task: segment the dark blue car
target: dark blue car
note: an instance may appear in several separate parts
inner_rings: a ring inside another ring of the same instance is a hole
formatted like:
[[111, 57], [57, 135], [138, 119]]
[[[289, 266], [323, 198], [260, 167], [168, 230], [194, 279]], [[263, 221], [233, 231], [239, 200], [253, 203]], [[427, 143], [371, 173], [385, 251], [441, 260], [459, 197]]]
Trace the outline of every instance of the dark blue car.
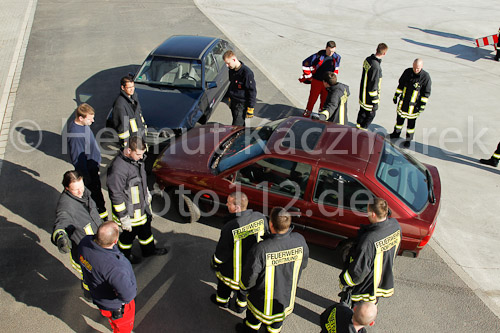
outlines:
[[142, 107], [143, 115], [148, 128], [147, 140], [149, 144], [160, 144], [173, 135], [177, 135], [195, 126], [197, 122], [206, 123], [216, 107], [225, 94], [229, 86], [228, 75], [228, 70], [223, 60], [223, 54], [232, 47], [227, 41], [218, 38], [199, 36], [171, 36], [150, 53], [135, 76], [135, 89]]

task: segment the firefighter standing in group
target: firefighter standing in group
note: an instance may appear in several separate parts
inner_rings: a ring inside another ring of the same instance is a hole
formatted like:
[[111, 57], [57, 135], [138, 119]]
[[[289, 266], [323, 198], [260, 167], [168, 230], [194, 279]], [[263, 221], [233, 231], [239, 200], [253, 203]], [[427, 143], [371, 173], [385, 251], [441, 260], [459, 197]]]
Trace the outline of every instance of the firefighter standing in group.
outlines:
[[332, 122], [343, 125], [346, 125], [348, 121], [347, 112], [347, 103], [349, 95], [350, 95], [349, 86], [346, 85], [337, 81], [337, 75], [332, 72], [326, 72], [323, 79], [323, 82], [328, 94], [323, 107], [317, 116], [312, 116], [313, 119], [317, 117], [318, 119]]
[[252, 246], [261, 240], [269, 231], [269, 229], [266, 217], [261, 213], [247, 208], [248, 204], [248, 197], [243, 192], [233, 192], [228, 196], [227, 205], [229, 211], [233, 219], [224, 225], [221, 231], [220, 238], [213, 256], [211, 265], [215, 269], [218, 280], [217, 294], [211, 295], [211, 301], [215, 304], [225, 308], [229, 307], [229, 301], [233, 290], [237, 292], [236, 303], [236, 311], [239, 313], [243, 312], [247, 306], [246, 293], [240, 290], [239, 284], [241, 275], [241, 271], [246, 259], [247, 254]]
[[400, 77], [398, 86], [394, 96], [393, 101], [397, 106], [397, 120], [393, 131], [390, 135], [391, 140], [399, 138], [406, 119], [407, 119], [407, 125], [406, 140], [403, 147], [409, 147], [414, 135], [417, 118], [425, 109], [429, 97], [431, 93], [431, 80], [430, 75], [423, 69], [423, 60], [416, 58], [413, 63], [413, 68], [407, 68]]
[[382, 76], [382, 71], [381, 64], [382, 58], [387, 54], [388, 47], [385, 43], [381, 43], [377, 46], [376, 53], [366, 58], [363, 63], [363, 68], [360, 85], [359, 99], [360, 109], [357, 118], [357, 128], [364, 129], [368, 129], [374, 118], [379, 107]]

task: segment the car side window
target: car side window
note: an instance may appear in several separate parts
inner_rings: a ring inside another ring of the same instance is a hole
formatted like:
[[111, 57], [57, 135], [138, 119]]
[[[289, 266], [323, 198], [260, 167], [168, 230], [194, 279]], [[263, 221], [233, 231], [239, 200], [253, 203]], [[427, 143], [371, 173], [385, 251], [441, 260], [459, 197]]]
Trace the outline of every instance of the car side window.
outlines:
[[223, 40], [222, 40], [218, 42], [218, 44], [214, 47], [213, 52], [213, 54], [217, 64], [218, 68], [220, 69], [224, 66], [226, 66], [224, 61], [223, 59], [223, 55], [228, 49], [229, 51], [229, 43]]
[[321, 169], [318, 174], [313, 199], [313, 201], [319, 204], [323, 204], [344, 207], [349, 209], [363, 212], [367, 212], [367, 206], [369, 199], [374, 196], [365, 187], [352, 177], [329, 169]]
[[208, 53], [206, 57], [204, 58], [205, 66], [205, 80], [206, 82], [215, 81], [218, 73], [217, 68], [216, 62], [214, 56], [213, 51]]
[[276, 158], [267, 158], [258, 161], [239, 170], [236, 176], [236, 182], [252, 187], [264, 189], [268, 191], [295, 197], [302, 199], [304, 195], [311, 171], [311, 166], [308, 164]]

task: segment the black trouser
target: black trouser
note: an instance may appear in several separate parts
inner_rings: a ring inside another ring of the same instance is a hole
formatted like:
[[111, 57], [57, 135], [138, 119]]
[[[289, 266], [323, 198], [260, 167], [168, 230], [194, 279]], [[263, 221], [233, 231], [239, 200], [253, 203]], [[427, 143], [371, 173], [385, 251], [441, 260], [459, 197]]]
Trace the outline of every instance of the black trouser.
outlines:
[[246, 112], [245, 102], [235, 100], [231, 98], [231, 100], [230, 107], [233, 119], [232, 124], [232, 125], [245, 126]]
[[360, 107], [357, 118], [357, 126], [358, 128], [367, 129], [372, 122], [375, 117], [376, 113], [376, 111], [368, 111]]
[[[262, 323], [256, 318], [250, 310], [246, 310], [246, 317], [245, 322], [246, 332], [258, 332], [260, 327]], [[278, 332], [280, 331], [283, 324], [283, 321], [279, 321], [274, 323], [270, 325], [266, 325], [269, 329], [269, 327], [272, 328], [274, 332]]]
[[[396, 125], [395, 125], [393, 133], [391, 134], [391, 138], [396, 138], [400, 136], [404, 123], [407, 118], [404, 118], [397, 114]], [[413, 140], [415, 130], [416, 122], [416, 118], [412, 119], [408, 119], [407, 126], [406, 140], [409, 141]]]
[[87, 188], [91, 191], [91, 197], [96, 204], [99, 214], [106, 212], [105, 201], [102, 192], [101, 187], [101, 183], [99, 173], [99, 166], [92, 166], [88, 165], [88, 175], [84, 176], [84, 183]]
[[119, 241], [119, 247], [122, 252], [126, 257], [130, 256], [133, 242], [136, 236], [138, 239], [141, 246], [141, 251], [143, 256], [149, 256], [153, 254], [155, 250], [154, 239], [152, 234], [151, 227], [152, 216], [148, 215], [146, 224], [141, 225], [132, 227], [132, 231], [130, 232], [125, 230], [120, 234]]
[[[222, 299], [228, 301], [225, 303], [229, 302], [230, 297], [233, 290], [222, 281], [219, 278], [218, 282], [217, 293], [218, 301], [222, 303]], [[246, 305], [248, 292], [247, 291], [237, 290], [237, 305], [241, 307], [247, 306]]]
[[500, 49], [497, 49], [496, 52], [495, 60], [498, 61], [499, 61], [500, 57]]

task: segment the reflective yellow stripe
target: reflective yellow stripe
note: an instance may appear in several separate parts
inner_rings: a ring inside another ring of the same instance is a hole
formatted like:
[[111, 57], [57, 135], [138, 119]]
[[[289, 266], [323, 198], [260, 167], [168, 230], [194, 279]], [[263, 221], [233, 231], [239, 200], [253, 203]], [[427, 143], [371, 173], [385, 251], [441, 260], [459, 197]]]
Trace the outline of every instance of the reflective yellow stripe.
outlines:
[[236, 304], [241, 307], [245, 307], [247, 306], [247, 302], [245, 301], [240, 301], [236, 296]]
[[136, 204], [140, 203], [139, 192], [139, 187], [137, 186], [133, 186], [130, 188], [131, 194], [132, 204]]
[[138, 131], [138, 129], [137, 124], [135, 119], [130, 119], [130, 125], [132, 133], [134, 133]]
[[404, 125], [395, 125], [395, 128], [398, 129], [402, 129]]
[[57, 239], [55, 237], [59, 234], [57, 233], [62, 232], [66, 234], [66, 233], [65, 229], [57, 229], [53, 232], [52, 237], [52, 239], [55, 243], [57, 240], [58, 238], [59, 240], [60, 235]]
[[355, 286], [355, 284], [350, 276], [349, 272], [348, 271], [347, 269], [346, 272], [344, 274], [344, 279], [346, 283], [350, 286]]
[[215, 256], [215, 253], [213, 257], [214, 261], [218, 264], [221, 264], [223, 262]]
[[421, 97], [421, 102], [426, 103], [428, 102], [428, 98], [426, 97]]
[[70, 255], [70, 261], [73, 268], [74, 269], [78, 272], [80, 277], [81, 277], [82, 280], [83, 278], [83, 274], [81, 268], [81, 267], [78, 263], [74, 261], [72, 257]]
[[397, 95], [401, 94], [403, 91], [401, 89], [397, 89], [396, 92]]
[[142, 245], [147, 245], [153, 241], [154, 241], [154, 238], [152, 234], [148, 239], [144, 240], [138, 239], [139, 243]]
[[227, 303], [229, 302], [229, 298], [222, 298], [218, 295], [216, 295], [216, 300], [220, 303]]
[[88, 235], [94, 235], [94, 231], [92, 229], [91, 223], [89, 223], [83, 228], [87, 236]]
[[99, 215], [101, 219], [104, 219], [108, 217], [108, 213], [109, 212], [105, 211], [99, 214]]
[[118, 244], [119, 248], [125, 250], [130, 249], [132, 248], [132, 244], [127, 245], [122, 243], [119, 239]]
[[130, 135], [129, 131], [128, 130], [126, 131], [118, 134], [118, 137], [123, 140], [129, 137]]
[[325, 115], [326, 119], [324, 120], [328, 120], [330, 117], [330, 112], [329, 114], [328, 110], [324, 109], [326, 110], [324, 110], [318, 113], [324, 115]]
[[282, 326], [279, 326], [281, 327], [275, 329], [270, 326], [267, 326], [267, 331], [273, 333], [277, 333], [281, 332]]
[[254, 325], [250, 323], [246, 320], [245, 321], [245, 325], [251, 328], [256, 331], [258, 331], [260, 329], [261, 325], [261, 323], [256, 324]]
[[240, 279], [241, 275], [242, 257], [242, 244], [241, 239], [237, 239], [234, 243], [233, 252], [233, 280], [237, 282], [238, 283]]
[[125, 202], [122, 203], [117, 205], [113, 205], [114, 208], [116, 212], [121, 212], [125, 210], [126, 208]]
[[369, 94], [371, 97], [377, 97], [377, 91], [370, 91]]
[[498, 159], [500, 159], [500, 154], [493, 154], [492, 157]]
[[240, 288], [240, 283], [239, 283], [228, 277], [223, 276], [219, 271], [216, 271], [216, 274], [217, 278], [229, 287], [234, 290], [239, 290]]
[[264, 315], [269, 316], [273, 315], [272, 314], [273, 304], [274, 284], [275, 266], [267, 266], [266, 268], [265, 279], [265, 288], [264, 311]]

